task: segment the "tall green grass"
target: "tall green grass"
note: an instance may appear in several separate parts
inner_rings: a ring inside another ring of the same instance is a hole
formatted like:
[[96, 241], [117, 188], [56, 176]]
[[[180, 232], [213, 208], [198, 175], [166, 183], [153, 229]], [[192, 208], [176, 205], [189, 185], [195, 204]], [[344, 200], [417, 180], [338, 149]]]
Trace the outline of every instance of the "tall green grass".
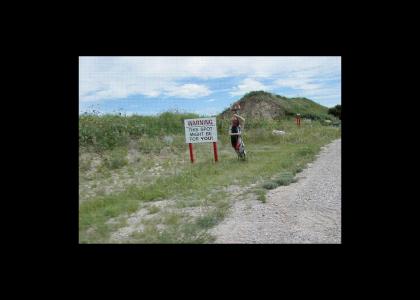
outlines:
[[156, 116], [141, 116], [135, 115], [131, 116], [107, 115], [97, 116], [99, 115], [79, 115], [79, 146], [89, 148], [96, 151], [110, 150], [115, 147], [128, 145], [131, 139], [150, 136], [155, 137], [173, 134], [182, 134], [184, 130], [184, 119], [193, 118], [197, 118], [198, 115], [189, 113], [187, 114], [166, 112]]

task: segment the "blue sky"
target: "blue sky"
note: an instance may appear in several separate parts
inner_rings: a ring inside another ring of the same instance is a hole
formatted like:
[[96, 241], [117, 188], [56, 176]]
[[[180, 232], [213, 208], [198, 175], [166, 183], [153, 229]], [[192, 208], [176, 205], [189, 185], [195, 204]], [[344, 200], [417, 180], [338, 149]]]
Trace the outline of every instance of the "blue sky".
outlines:
[[239, 56], [223, 57], [219, 56], [213, 57], [188, 56], [174, 57], [134, 57], [90, 57], [79, 57], [79, 113], [96, 110], [102, 113], [115, 113], [151, 115], [170, 110], [197, 113], [201, 115], [214, 115], [219, 113], [250, 91], [262, 90], [288, 97], [306, 97], [329, 108], [341, 103], [341, 57], [328, 56], [290, 57], [281, 56], [275, 57], [247, 57]]

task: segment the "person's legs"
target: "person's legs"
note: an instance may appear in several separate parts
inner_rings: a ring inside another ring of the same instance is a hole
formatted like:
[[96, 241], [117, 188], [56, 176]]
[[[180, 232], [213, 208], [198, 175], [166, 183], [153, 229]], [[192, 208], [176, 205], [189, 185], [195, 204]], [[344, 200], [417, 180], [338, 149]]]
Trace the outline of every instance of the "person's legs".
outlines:
[[236, 144], [235, 149], [238, 153], [239, 150], [241, 141], [241, 138], [239, 137]]
[[238, 152], [236, 148], [236, 146], [237, 142], [236, 144], [233, 140], [231, 144], [232, 148], [236, 151], [234, 152]]

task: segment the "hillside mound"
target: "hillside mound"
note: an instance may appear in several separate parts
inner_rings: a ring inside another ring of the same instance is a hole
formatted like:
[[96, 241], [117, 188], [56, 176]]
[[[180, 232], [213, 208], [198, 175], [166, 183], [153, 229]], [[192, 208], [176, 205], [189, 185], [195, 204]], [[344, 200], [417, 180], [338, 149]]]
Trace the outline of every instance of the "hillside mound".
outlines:
[[[300, 113], [303, 118], [316, 119], [322, 119], [329, 118], [328, 112], [328, 108], [321, 105], [307, 98], [289, 98], [262, 91], [254, 91], [246, 94], [242, 98], [235, 102], [241, 105], [240, 115], [254, 119], [260, 118], [265, 119], [281, 119], [287, 116], [293, 116]], [[222, 119], [231, 118], [231, 113], [230, 108], [227, 108], [218, 116]]]

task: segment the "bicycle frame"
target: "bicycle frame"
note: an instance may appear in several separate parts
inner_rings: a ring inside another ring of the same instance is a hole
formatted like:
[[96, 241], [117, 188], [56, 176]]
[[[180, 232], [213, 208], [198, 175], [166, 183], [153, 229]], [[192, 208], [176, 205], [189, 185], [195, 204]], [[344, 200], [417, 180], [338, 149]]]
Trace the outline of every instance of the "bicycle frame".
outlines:
[[240, 140], [240, 144], [238, 152], [237, 151], [238, 159], [240, 159], [245, 160], [246, 158], [246, 154], [245, 145], [241, 136]]

